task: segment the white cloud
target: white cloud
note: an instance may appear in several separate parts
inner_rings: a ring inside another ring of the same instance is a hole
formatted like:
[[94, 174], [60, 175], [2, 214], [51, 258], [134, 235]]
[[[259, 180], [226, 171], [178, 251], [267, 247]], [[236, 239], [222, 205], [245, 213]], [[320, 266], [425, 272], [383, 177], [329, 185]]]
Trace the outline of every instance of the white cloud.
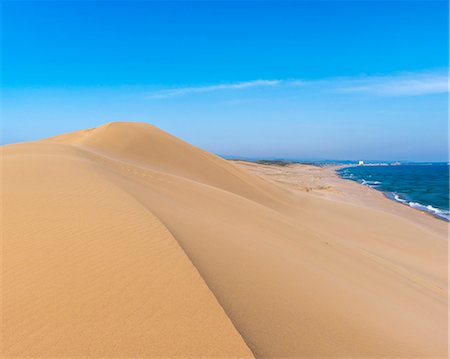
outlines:
[[155, 99], [159, 99], [180, 96], [198, 93], [206, 93], [224, 90], [237, 90], [250, 88], [267, 87], [290, 86], [294, 87], [306, 85], [307, 82], [300, 80], [260, 80], [223, 84], [219, 84], [204, 86], [183, 87], [166, 89], [159, 90], [149, 94], [148, 98]]
[[161, 99], [194, 94], [222, 91], [240, 90], [252, 88], [269, 88], [282, 87], [286, 88], [305, 87], [310, 92], [319, 91], [317, 92], [367, 94], [379, 96], [414, 96], [443, 93], [449, 92], [448, 73], [446, 70], [437, 70], [435, 71], [427, 71], [412, 73], [404, 73], [382, 76], [368, 76], [336, 78], [332, 78], [317, 80], [300, 80], [296, 79], [282, 80], [268, 80], [260, 79], [252, 81], [240, 82], [224, 84], [216, 84], [204, 86], [180, 87], [176, 88], [162, 89], [149, 94], [147, 98], [154, 99]]
[[386, 96], [415, 96], [431, 94], [446, 93], [449, 91], [448, 75], [447, 71], [427, 71], [429, 72], [406, 73], [388, 76], [383, 76], [365, 77], [354, 79], [340, 80], [336, 82], [334, 91], [341, 93], [363, 93]]
[[228, 84], [221, 84], [205, 86], [193, 87], [185, 87], [169, 89], [165, 89], [157, 91], [149, 95], [149, 98], [163, 98], [179, 96], [190, 94], [199, 93], [205, 93], [218, 91], [223, 90], [231, 90], [251, 88], [260, 87], [271, 87], [279, 85], [282, 82], [278, 80], [253, 80], [255, 81], [240, 82]]

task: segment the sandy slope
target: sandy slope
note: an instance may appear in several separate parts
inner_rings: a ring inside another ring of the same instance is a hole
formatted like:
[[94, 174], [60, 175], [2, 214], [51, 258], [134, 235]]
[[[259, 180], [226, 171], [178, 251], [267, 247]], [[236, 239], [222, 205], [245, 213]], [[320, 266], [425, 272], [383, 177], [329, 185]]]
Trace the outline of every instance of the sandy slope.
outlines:
[[267, 181], [217, 157], [187, 144], [149, 125], [138, 123], [113, 123], [38, 142], [6, 146], [2, 148], [3, 242], [2, 318], [3, 332], [3, 353], [13, 356], [120, 356], [124, 357], [179, 356], [251, 356], [250, 348], [257, 357], [426, 357], [447, 355], [447, 241], [444, 235], [394, 213], [295, 192]]

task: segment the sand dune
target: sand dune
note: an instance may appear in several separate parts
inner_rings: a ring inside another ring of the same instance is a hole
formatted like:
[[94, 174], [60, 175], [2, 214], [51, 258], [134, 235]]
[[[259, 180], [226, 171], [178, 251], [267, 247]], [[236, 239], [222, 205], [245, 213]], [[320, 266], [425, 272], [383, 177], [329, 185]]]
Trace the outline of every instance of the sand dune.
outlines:
[[93, 129], [76, 132], [41, 141], [2, 147], [2, 248], [3, 254], [2, 351], [5, 356], [174, 357], [326, 357], [447, 357], [447, 240], [444, 234], [400, 214], [297, 192], [286, 186], [273, 183], [186, 143], [152, 126], [141, 123], [112, 123]]

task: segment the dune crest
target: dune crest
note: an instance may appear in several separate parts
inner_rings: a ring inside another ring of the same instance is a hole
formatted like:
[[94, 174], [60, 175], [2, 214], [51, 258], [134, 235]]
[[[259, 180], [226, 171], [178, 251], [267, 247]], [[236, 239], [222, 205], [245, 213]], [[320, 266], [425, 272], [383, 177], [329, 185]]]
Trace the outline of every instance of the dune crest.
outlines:
[[2, 345], [3, 354], [11, 357], [34, 356], [42, 357], [83, 356], [113, 357], [118, 356], [135, 357], [144, 355], [177, 357], [193, 356], [252, 356], [242, 339], [197, 271], [171, 234], [158, 218], [114, 183], [115, 174], [98, 164], [82, 151], [67, 145], [41, 142], [4, 148], [3, 157], [3, 261], [4, 275], [2, 285]]
[[269, 357], [447, 357], [447, 240], [423, 226], [391, 213], [296, 193], [267, 181], [207, 152], [192, 146], [146, 123], [113, 123], [36, 142], [4, 146], [2, 150], [3, 243], [3, 353], [8, 356], [122, 356], [131, 357], [174, 356]]
[[138, 166], [188, 179], [248, 197], [256, 201], [266, 201], [270, 203], [272, 198], [277, 197], [281, 191], [277, 188], [269, 185], [259, 178], [228, 164], [225, 160], [208, 152], [195, 147], [165, 132], [154, 126], [144, 123], [113, 122], [89, 130], [77, 131], [73, 133], [55, 137], [49, 140], [74, 144], [111, 158], [115, 160], [120, 160]]

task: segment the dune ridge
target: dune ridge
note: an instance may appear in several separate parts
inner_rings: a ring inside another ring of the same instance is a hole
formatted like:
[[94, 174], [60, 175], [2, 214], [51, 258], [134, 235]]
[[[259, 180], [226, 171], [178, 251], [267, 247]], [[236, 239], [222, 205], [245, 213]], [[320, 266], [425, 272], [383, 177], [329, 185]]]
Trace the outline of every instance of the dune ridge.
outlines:
[[41, 142], [31, 145], [31, 154], [21, 146], [12, 146], [5, 149], [3, 168], [5, 179], [3, 186], [3, 261], [4, 275], [2, 283], [2, 348], [4, 356], [13, 357], [22, 356], [59, 357], [63, 356], [134, 357], [145, 355], [178, 357], [217, 356], [252, 356], [250, 352], [195, 268], [163, 223], [113, 182], [114, 175], [105, 167], [96, 164], [86, 152], [68, 145]]
[[192, 146], [146, 123], [111, 123], [94, 129], [79, 131], [36, 142], [2, 146], [3, 258], [2, 302], [3, 328], [2, 352], [10, 356], [114, 356], [137, 357], [171, 356], [276, 357], [447, 357], [447, 241], [445, 237], [401, 216], [357, 205], [338, 202], [294, 192], [258, 177], [216, 156]]

